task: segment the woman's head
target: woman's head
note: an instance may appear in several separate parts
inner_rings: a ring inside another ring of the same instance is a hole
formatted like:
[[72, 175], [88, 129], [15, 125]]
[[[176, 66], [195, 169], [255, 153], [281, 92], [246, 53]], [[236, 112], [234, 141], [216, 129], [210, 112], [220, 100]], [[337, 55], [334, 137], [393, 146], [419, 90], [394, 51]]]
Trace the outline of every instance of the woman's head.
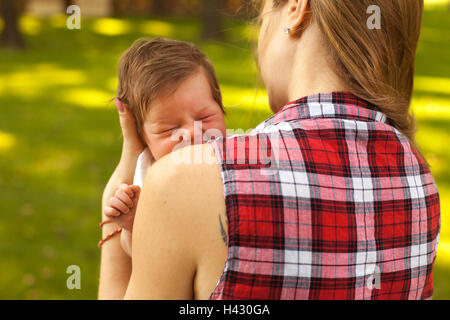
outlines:
[[[271, 80], [277, 69], [279, 73], [288, 72], [289, 65], [282, 67], [287, 62], [295, 63], [294, 51], [309, 50], [302, 44], [319, 42], [324, 50], [317, 53], [330, 68], [347, 90], [377, 106], [388, 118], [391, 124], [402, 132], [413, 141], [415, 129], [414, 119], [410, 111], [410, 104], [412, 96], [415, 58], [420, 33], [423, 10], [423, 0], [266, 0], [256, 1], [262, 8], [261, 18], [262, 22], [258, 48], [259, 63], [263, 79], [270, 93], [284, 90], [276, 87], [284, 84], [284, 89], [288, 90], [291, 84]], [[381, 29], [369, 28], [367, 22], [373, 13], [367, 9], [374, 5], [379, 6]], [[307, 37], [309, 33], [316, 40], [302, 43], [302, 37]], [[296, 74], [294, 78], [286, 81], [294, 82], [305, 74]], [[310, 70], [305, 66], [304, 70]]]
[[170, 133], [176, 129], [186, 129], [190, 136], [193, 131], [193, 121], [202, 121], [203, 131], [213, 129], [226, 130], [223, 117], [224, 113], [221, 93], [214, 68], [207, 56], [191, 43], [161, 38], [156, 38], [152, 40], [138, 40], [124, 53], [119, 62], [119, 82], [117, 92], [117, 98], [128, 106], [135, 118], [138, 132], [142, 140], [150, 147], [154, 157], [158, 159], [170, 152], [179, 141], [172, 141]]

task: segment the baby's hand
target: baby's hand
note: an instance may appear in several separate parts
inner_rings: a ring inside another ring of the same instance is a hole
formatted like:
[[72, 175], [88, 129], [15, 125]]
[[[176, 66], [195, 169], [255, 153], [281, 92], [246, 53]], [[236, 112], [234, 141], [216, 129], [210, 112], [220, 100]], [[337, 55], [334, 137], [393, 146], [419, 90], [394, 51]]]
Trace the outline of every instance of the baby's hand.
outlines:
[[121, 184], [113, 197], [110, 198], [104, 210], [104, 214], [114, 222], [118, 224], [121, 227], [130, 231], [132, 231], [135, 214], [140, 193], [140, 187], [133, 185]]

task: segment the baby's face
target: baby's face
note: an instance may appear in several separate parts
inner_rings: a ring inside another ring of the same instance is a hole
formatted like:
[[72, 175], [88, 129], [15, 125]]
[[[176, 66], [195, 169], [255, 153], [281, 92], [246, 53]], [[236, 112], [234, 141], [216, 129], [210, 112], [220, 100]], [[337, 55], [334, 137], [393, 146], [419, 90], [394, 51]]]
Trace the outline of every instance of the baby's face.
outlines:
[[212, 96], [210, 84], [202, 71], [186, 79], [177, 89], [174, 93], [160, 97], [154, 101], [150, 107], [145, 119], [143, 127], [146, 142], [156, 160], [158, 160], [173, 151], [175, 147], [180, 145], [180, 142], [185, 145], [190, 144], [201, 144], [206, 142], [211, 138], [215, 138], [219, 136], [225, 136], [226, 130], [223, 111]]

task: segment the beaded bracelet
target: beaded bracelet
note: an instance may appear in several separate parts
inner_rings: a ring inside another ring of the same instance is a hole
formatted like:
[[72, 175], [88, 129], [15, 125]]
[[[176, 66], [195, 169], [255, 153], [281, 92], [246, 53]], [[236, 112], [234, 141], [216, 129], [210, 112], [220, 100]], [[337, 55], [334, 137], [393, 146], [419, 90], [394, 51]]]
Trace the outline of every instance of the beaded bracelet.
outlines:
[[107, 235], [104, 239], [100, 240], [97, 246], [100, 248], [101, 248], [104, 243], [113, 237], [118, 234], [122, 231], [122, 227], [121, 227]]
[[101, 222], [99, 226], [101, 228], [103, 228], [104, 225], [108, 223], [112, 223], [114, 221], [110, 220], [106, 220], [102, 222]]

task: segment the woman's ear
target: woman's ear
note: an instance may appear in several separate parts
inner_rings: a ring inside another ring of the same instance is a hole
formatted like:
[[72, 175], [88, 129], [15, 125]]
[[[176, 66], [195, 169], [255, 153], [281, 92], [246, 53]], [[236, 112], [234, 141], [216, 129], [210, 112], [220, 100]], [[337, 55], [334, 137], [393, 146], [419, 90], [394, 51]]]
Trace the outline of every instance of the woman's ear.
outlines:
[[309, 0], [289, 0], [287, 7], [288, 20], [289, 25], [286, 27], [290, 29], [290, 36], [295, 37], [299, 35], [304, 28], [302, 25], [305, 25], [310, 18], [310, 5]]

